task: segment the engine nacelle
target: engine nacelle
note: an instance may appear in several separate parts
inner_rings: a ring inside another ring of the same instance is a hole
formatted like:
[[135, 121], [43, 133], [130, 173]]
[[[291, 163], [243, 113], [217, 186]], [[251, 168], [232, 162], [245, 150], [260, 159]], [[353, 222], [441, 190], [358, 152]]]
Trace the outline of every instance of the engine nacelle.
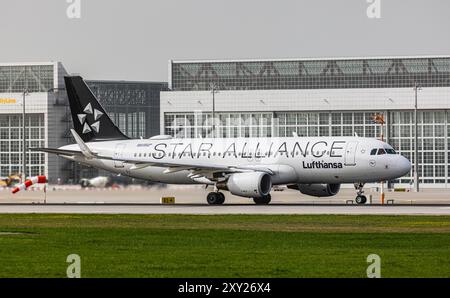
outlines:
[[287, 186], [290, 188], [298, 189], [302, 194], [319, 197], [327, 197], [336, 195], [339, 192], [340, 188], [340, 184], [298, 184], [293, 187]]
[[230, 175], [225, 185], [217, 185], [218, 188], [227, 189], [234, 195], [245, 197], [261, 197], [265, 196], [269, 194], [271, 190], [272, 184], [271, 178], [269, 174], [260, 172], [249, 172], [247, 173], [237, 173]]

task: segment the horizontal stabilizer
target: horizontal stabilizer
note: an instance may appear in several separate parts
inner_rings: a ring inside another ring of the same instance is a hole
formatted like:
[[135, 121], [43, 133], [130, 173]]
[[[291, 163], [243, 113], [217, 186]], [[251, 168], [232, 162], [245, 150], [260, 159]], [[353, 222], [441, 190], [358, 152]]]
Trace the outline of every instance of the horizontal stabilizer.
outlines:
[[87, 158], [91, 159], [96, 157], [96, 156], [89, 148], [84, 142], [80, 136], [78, 135], [74, 129], [71, 129], [71, 132], [75, 140], [80, 148], [83, 155]]
[[70, 150], [66, 150], [53, 148], [29, 148], [30, 151], [34, 151], [50, 153], [59, 155], [70, 156], [74, 156], [79, 155], [79, 156], [83, 155], [81, 151]]

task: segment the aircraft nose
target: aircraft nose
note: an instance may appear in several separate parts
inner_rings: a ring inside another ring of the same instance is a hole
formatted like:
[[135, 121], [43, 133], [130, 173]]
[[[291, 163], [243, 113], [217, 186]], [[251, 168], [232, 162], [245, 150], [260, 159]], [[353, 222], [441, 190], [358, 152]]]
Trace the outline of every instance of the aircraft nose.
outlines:
[[397, 165], [399, 174], [400, 177], [405, 175], [410, 172], [411, 168], [411, 163], [408, 159], [403, 156], [399, 155], [398, 157], [398, 161]]

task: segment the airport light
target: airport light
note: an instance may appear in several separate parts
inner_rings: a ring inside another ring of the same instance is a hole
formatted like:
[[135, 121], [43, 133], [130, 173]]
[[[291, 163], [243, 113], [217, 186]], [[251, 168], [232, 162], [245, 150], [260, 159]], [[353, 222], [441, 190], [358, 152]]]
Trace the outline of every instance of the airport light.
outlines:
[[371, 117], [374, 122], [381, 125], [381, 130], [380, 137], [381, 141], [384, 141], [383, 131], [384, 123], [385, 125], [384, 115], [380, 113], [376, 113]]
[[418, 167], [419, 169], [418, 160], [418, 103], [417, 105], [418, 100], [417, 91], [422, 89], [421, 88], [417, 81], [414, 84], [415, 100], [414, 109], [415, 129], [415, 143], [414, 148], [415, 146], [414, 161], [414, 186], [415, 192], [419, 192], [419, 180]]
[[[372, 116], [372, 120], [377, 124], [380, 124], [381, 126], [380, 138], [382, 142], [384, 141], [383, 130], [385, 122], [384, 117], [384, 115], [380, 113], [377, 113]], [[381, 203], [383, 206], [385, 198], [384, 187], [384, 181], [381, 181], [380, 184], [380, 191]]]
[[26, 177], [26, 130], [26, 100], [25, 100], [29, 93], [27, 89], [26, 88], [23, 92], [23, 100], [22, 104], [23, 108], [22, 118], [23, 134], [23, 149], [23, 160], [22, 181], [25, 181]]
[[218, 93], [218, 85], [217, 87], [216, 83], [211, 83], [210, 86], [211, 91], [212, 95], [212, 128], [213, 138], [217, 137], [216, 136], [215, 129], [215, 94]]

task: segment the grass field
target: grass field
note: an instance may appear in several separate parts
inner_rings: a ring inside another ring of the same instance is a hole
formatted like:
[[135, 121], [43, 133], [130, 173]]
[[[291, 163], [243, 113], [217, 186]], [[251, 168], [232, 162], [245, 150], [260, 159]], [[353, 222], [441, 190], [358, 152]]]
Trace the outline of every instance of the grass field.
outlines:
[[381, 257], [381, 277], [450, 277], [450, 216], [369, 216], [287, 215], [279, 216], [257, 215], [193, 215], [37, 215], [0, 215], [0, 277], [65, 277], [67, 265], [66, 257], [73, 252], [81, 256], [81, 277], [366, 277], [367, 259], [368, 254], [376, 253]]

